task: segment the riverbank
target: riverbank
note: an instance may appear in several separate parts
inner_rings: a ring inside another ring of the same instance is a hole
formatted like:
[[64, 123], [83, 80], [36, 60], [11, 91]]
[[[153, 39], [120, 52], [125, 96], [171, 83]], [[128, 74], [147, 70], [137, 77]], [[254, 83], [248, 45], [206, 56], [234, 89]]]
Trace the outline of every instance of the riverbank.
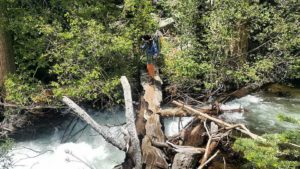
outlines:
[[[68, 149], [80, 158], [87, 158], [88, 163], [98, 167], [96, 169], [106, 169], [113, 166], [118, 163], [117, 160], [111, 161], [107, 159], [113, 158], [114, 160], [118, 155], [120, 163], [124, 158], [124, 154], [108, 144], [89, 127], [85, 129], [79, 139], [75, 137], [66, 143], [60, 143], [66, 128], [72, 119], [68, 119], [60, 125], [51, 125], [43, 127], [36, 134], [34, 138], [31, 133], [27, 133], [29, 138], [18, 138], [14, 148], [18, 151], [11, 151], [15, 154], [22, 153], [32, 156], [39, 154], [25, 148], [33, 149], [40, 152], [52, 150], [36, 158], [31, 158], [22, 160], [18, 164], [23, 166], [16, 167], [16, 169], [22, 169], [35, 164], [33, 168], [39, 168], [46, 165], [52, 161], [50, 160], [57, 160], [57, 168], [61, 167], [65, 169], [78, 166], [89, 169], [83, 163], [71, 161], [75, 158], [63, 152]], [[225, 121], [230, 122], [245, 123], [251, 129], [260, 133], [271, 133], [276, 132], [279, 130], [278, 126], [280, 126], [280, 130], [292, 129], [283, 122], [278, 122], [276, 119], [276, 114], [280, 112], [274, 110], [284, 110], [285, 115], [297, 115], [297, 107], [291, 108], [290, 105], [300, 106], [300, 104], [297, 104], [300, 98], [280, 97], [270, 97], [268, 92], [259, 92], [244, 97], [240, 99], [233, 100], [232, 102], [227, 103], [227, 106], [236, 107], [242, 106], [248, 111], [242, 112], [228, 112], [222, 115]], [[111, 125], [116, 123], [121, 124], [125, 120], [123, 111], [115, 110], [104, 112], [95, 112], [87, 109], [100, 124], [107, 124]], [[167, 136], [170, 136], [178, 132], [178, 126], [179, 118], [169, 117], [171, 118], [164, 118], [163, 123]], [[223, 168], [223, 160], [221, 155], [220, 157], [216, 158], [216, 163], [212, 163], [211, 169]], [[82, 129], [85, 125], [84, 123], [79, 121], [76, 125], [71, 135]], [[235, 161], [227, 159], [227, 167], [234, 164]], [[19, 158], [23, 158], [27, 155], [18, 155], [13, 159], [17, 162]], [[71, 162], [64, 161], [67, 157], [70, 158]], [[88, 154], [84, 154], [84, 152], [89, 152]], [[81, 153], [77, 151], [81, 149]], [[185, 125], [184, 120], [182, 125]], [[50, 120], [48, 124], [52, 123]], [[39, 162], [39, 164], [34, 163]]]

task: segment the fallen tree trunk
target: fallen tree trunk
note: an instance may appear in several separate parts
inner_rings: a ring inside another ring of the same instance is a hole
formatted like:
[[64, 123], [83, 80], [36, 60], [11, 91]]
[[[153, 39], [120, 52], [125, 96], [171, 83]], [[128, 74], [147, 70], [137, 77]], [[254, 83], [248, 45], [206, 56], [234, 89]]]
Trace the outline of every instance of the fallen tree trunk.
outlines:
[[[160, 122], [160, 117], [158, 113], [156, 113], [160, 110], [160, 106], [162, 99], [161, 82], [160, 78], [156, 75], [154, 81], [156, 83], [152, 84], [147, 83], [149, 78], [147, 73], [142, 73], [141, 78], [141, 84], [144, 90], [144, 94], [142, 100], [144, 100], [143, 106], [139, 112], [137, 124], [138, 125], [143, 127], [142, 117], [145, 121], [146, 119], [145, 128], [146, 135], [139, 135], [142, 139], [142, 149], [143, 163], [145, 164], [145, 168], [153, 169], [160, 168], [167, 169], [169, 166], [166, 160], [166, 156], [162, 150], [152, 145], [152, 142], [158, 142], [165, 143], [165, 136], [162, 130], [162, 126]], [[141, 134], [141, 132], [138, 133]]]
[[89, 116], [86, 112], [70, 99], [68, 97], [64, 96], [62, 100], [68, 106], [73, 110], [75, 114], [81, 118], [103, 137], [105, 140], [121, 150], [126, 151], [126, 155], [125, 162], [119, 167], [124, 168], [128, 168], [142, 169], [142, 157], [141, 153], [140, 144], [137, 133], [135, 123], [135, 118], [132, 101], [131, 90], [129, 83], [126, 77], [122, 75], [121, 81], [124, 92], [125, 104], [126, 109], [125, 113], [126, 119], [126, 130], [120, 128], [119, 131], [123, 131], [124, 137], [119, 137], [114, 134], [110, 132], [110, 127], [100, 125]]
[[[96, 122], [82, 109], [67, 97], [63, 97], [63, 102], [67, 105], [74, 111], [76, 115], [80, 117], [101, 135], [105, 140], [121, 150], [126, 151], [126, 157], [124, 163], [114, 168], [123, 169], [129, 169], [133, 168], [138, 169], [144, 168], [149, 169], [166, 169], [170, 168], [175, 169], [184, 168], [188, 169], [197, 167], [196, 165], [200, 163], [200, 169], [206, 166], [212, 159], [216, 157], [220, 150], [216, 150], [220, 140], [233, 129], [238, 130], [254, 139], [262, 139], [261, 137], [250, 132], [244, 125], [240, 124], [233, 125], [223, 121], [210, 115], [205, 114], [214, 111], [220, 111], [219, 107], [214, 109], [214, 106], [207, 107], [197, 110], [174, 100], [174, 104], [182, 108], [172, 109], [165, 112], [161, 110], [160, 105], [162, 98], [161, 83], [148, 84], [147, 82], [142, 82], [145, 92], [141, 100], [141, 105], [137, 120], [136, 121], [132, 103], [130, 86], [126, 77], [122, 77], [121, 80], [124, 92], [126, 111], [126, 124], [117, 130], [122, 131], [123, 137], [118, 136], [112, 133], [109, 127], [100, 125]], [[161, 114], [169, 115], [180, 114], [180, 116], [196, 116], [191, 122], [181, 130], [175, 141], [166, 141], [165, 135], [162, 129], [160, 118]], [[209, 132], [204, 119], [208, 119], [211, 124]], [[209, 138], [207, 143], [204, 127]], [[216, 124], [222, 127], [220, 131]], [[206, 144], [206, 148], [201, 148], [205, 146]], [[216, 153], [212, 155], [215, 151]]]
[[65, 96], [64, 95], [62, 101], [73, 110], [74, 113], [78, 116], [84, 121], [88, 124], [97, 132], [108, 142], [119, 149], [124, 151], [126, 150], [126, 146], [127, 144], [124, 139], [122, 139], [114, 137], [116, 135], [112, 133], [111, 134], [109, 127], [101, 125], [100, 125], [90, 117], [86, 111], [85, 111], [74, 102], [72, 100]]
[[133, 108], [131, 92], [130, 84], [125, 76], [122, 76], [121, 79], [122, 87], [123, 87], [125, 103], [126, 111], [125, 116], [126, 114], [126, 124], [127, 128], [130, 138], [130, 147], [132, 147], [133, 152], [128, 151], [129, 154], [130, 152], [129, 157], [134, 161], [135, 167], [133, 168], [137, 169], [141, 169], [142, 167], [142, 156], [140, 146], [140, 142], [138, 138], [137, 132], [135, 124], [135, 116]]
[[235, 90], [235, 91], [224, 96], [219, 97], [217, 100], [218, 100], [218, 102], [222, 103], [227, 102], [236, 98], [240, 98], [245, 96], [256, 91], [262, 87], [263, 85], [269, 83], [267, 82], [263, 83], [265, 84], [256, 84], [254, 83], [243, 87], [237, 90]]

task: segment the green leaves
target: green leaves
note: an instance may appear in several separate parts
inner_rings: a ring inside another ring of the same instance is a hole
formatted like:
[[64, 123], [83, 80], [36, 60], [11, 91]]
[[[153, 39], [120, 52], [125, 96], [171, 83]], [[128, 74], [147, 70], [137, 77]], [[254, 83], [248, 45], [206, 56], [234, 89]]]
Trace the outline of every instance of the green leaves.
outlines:
[[[292, 131], [288, 131], [278, 134], [270, 134], [262, 136], [267, 140], [265, 141], [259, 141], [251, 139], [245, 138], [238, 138], [235, 142], [233, 148], [236, 151], [242, 152], [245, 158], [251, 162], [255, 167], [263, 169], [275, 169], [279, 168], [286, 169], [293, 169], [297, 168], [300, 164], [298, 159], [300, 155], [299, 147], [296, 146], [300, 144], [300, 134], [298, 129]], [[280, 114], [279, 119], [284, 121], [289, 122], [300, 125], [299, 120], [291, 117], [284, 116]]]
[[[136, 44], [138, 39], [142, 34], [154, 32], [156, 23], [150, 13], [154, 10], [150, 1], [141, 1], [129, 0], [125, 1], [124, 8], [119, 8], [123, 5], [114, 1], [71, 1], [67, 3], [55, 0], [39, 2], [30, 0], [29, 1], [16, 1], [1, 1], [1, 6], [5, 7], [5, 13], [10, 21], [8, 27], [13, 34], [14, 44], [13, 46], [15, 59], [17, 66], [17, 75], [11, 77], [6, 83], [7, 93], [6, 99], [11, 102], [23, 104], [29, 104], [32, 102], [39, 102], [40, 96], [43, 88], [50, 88], [54, 91], [54, 96], [59, 97], [63, 95], [68, 95], [78, 101], [89, 101], [107, 98], [110, 100], [119, 100], [121, 95], [115, 94], [120, 91], [113, 90], [119, 85], [118, 80], [121, 75], [125, 75], [129, 78], [138, 71], [137, 66], [133, 64], [136, 52], [132, 50]], [[126, 13], [130, 13], [133, 12], [134, 16], [128, 17]], [[20, 87], [17, 93], [16, 86]], [[27, 82], [23, 79], [29, 79]], [[37, 96], [34, 95], [35, 91]]]
[[[45, 88], [51, 86], [57, 95], [68, 94], [79, 100], [92, 100], [101, 97], [111, 98], [116, 92], [107, 92], [117, 85], [115, 81], [122, 75], [132, 76], [138, 72], [141, 53], [138, 49], [140, 45], [140, 36], [146, 34], [153, 34], [157, 29], [158, 16], [163, 17], [172, 17], [175, 21], [174, 27], [168, 30], [166, 39], [162, 44], [162, 59], [165, 63], [161, 65], [165, 77], [173, 83], [183, 87], [194, 88], [204, 87], [212, 89], [220, 84], [229, 84], [230, 88], [254, 82], [270, 82], [280, 80], [281, 77], [290, 78], [299, 78], [300, 62], [298, 58], [299, 54], [299, 16], [296, 12], [297, 1], [279, 1], [275, 4], [254, 2], [246, 0], [237, 1], [231, 0], [215, 0], [213, 4], [203, 0], [173, 0], [159, 1], [159, 8], [154, 8], [150, 0], [127, 0], [123, 3], [111, 0], [107, 1], [73, 1], [67, 2], [54, 0], [48, 1], [10, 1], [2, 0], [1, 4], [5, 15], [8, 19], [8, 28], [13, 34], [13, 48], [17, 68], [17, 74], [25, 79], [30, 78], [30, 82], [22, 82], [26, 91], [37, 83]], [[23, 100], [17, 102], [28, 102]]]

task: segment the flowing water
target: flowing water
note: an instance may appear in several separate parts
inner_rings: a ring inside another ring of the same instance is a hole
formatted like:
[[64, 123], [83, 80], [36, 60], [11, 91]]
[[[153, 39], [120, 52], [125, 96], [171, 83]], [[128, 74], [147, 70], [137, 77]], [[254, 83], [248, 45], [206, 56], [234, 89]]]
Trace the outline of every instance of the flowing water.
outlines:
[[[108, 169], [120, 163], [124, 160], [125, 154], [114, 147], [107, 143], [96, 133], [91, 128], [87, 127], [82, 134], [77, 135], [65, 143], [61, 143], [62, 136], [64, 135], [64, 130], [70, 122], [66, 122], [54, 128], [50, 127], [47, 130], [37, 133], [37, 136], [26, 141], [18, 140], [10, 154], [12, 155], [14, 163], [14, 169], [101, 169]], [[237, 108], [242, 107], [246, 110], [242, 113], [232, 112], [227, 112], [219, 117], [229, 122], [240, 123], [244, 123], [252, 130], [257, 133], [270, 133], [279, 132], [283, 130], [296, 128], [297, 126], [284, 122], [279, 122], [276, 117], [280, 113], [295, 117], [300, 119], [300, 97], [281, 97], [271, 96], [264, 93], [257, 93], [229, 102], [224, 106], [231, 108]], [[124, 113], [118, 109], [111, 112], [98, 112], [90, 111], [94, 119], [101, 124], [122, 124], [125, 120]], [[166, 135], [170, 136], [178, 132], [178, 118], [169, 118], [164, 120]], [[83, 128], [85, 124], [79, 121], [74, 128], [74, 132]], [[192, 118], [183, 118], [182, 124], [183, 126]]]
[[239, 99], [234, 100], [226, 104], [225, 107], [229, 108], [233, 108], [233, 109], [242, 107], [246, 110], [242, 113], [236, 112], [227, 112], [221, 115], [220, 118], [228, 122], [237, 123], [244, 123], [250, 129], [254, 132], [259, 134], [280, 132], [284, 130], [296, 129], [297, 125], [286, 122], [281, 121], [278, 119], [278, 115], [281, 114], [293, 117], [300, 119], [300, 96], [290, 97], [278, 97], [264, 93], [257, 93], [255, 94], [249, 95]]
[[[125, 156], [124, 152], [119, 150], [108, 143], [92, 129], [87, 126], [83, 132], [65, 143], [60, 143], [66, 127], [71, 122], [66, 122], [56, 127], [46, 129], [36, 137], [28, 141], [18, 141], [10, 153], [12, 155], [14, 163], [14, 169], [109, 169], [123, 162]], [[102, 113], [90, 111], [96, 121], [101, 124], [120, 124], [125, 122], [125, 117], [123, 112], [118, 109], [113, 111], [101, 112]], [[85, 124], [79, 120], [72, 133], [73, 133], [85, 127]], [[76, 121], [75, 119], [68, 129], [72, 128]], [[71, 133], [66, 135], [72, 135]]]

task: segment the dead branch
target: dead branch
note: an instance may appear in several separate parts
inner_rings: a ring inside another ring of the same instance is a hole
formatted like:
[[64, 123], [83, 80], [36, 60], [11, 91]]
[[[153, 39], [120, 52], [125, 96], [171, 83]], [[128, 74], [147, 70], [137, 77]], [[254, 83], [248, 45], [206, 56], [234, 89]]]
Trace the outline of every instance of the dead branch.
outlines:
[[[213, 140], [216, 133], [215, 132], [214, 130], [211, 134], [209, 131], [207, 127], [206, 121], [205, 119], [204, 126], [207, 134], [209, 138], [209, 139], [206, 146], [205, 152], [200, 162], [200, 164], [201, 164], [199, 168], [202, 169], [206, 164], [207, 160], [210, 155], [214, 150], [217, 147], [218, 143], [219, 140], [217, 139], [218, 140]], [[211, 126], [213, 126], [212, 124]], [[216, 130], [218, 130], [217, 128]]]
[[0, 125], [0, 129], [2, 129], [6, 131], [13, 132], [14, 130]]
[[[189, 106], [183, 104], [176, 101], [173, 101], [172, 103], [178, 106], [180, 106], [187, 110], [191, 111], [192, 113], [193, 111], [192, 115], [197, 116], [205, 117], [206, 118], [219, 124], [220, 125], [227, 127], [232, 127], [234, 126], [217, 118], [211, 116], [207, 114], [201, 112], [192, 108]], [[259, 139], [264, 140], [263, 138], [253, 133], [248, 130], [243, 129], [238, 127], [234, 128], [237, 130], [238, 130], [243, 133], [247, 135], [256, 140]]]
[[[80, 162], [87, 166], [87, 167], [91, 169], [95, 169], [96, 168], [92, 166], [77, 156], [72, 153], [73, 152], [69, 150], [65, 150], [65, 153], [68, 154], [76, 159]], [[67, 159], [70, 161], [72, 160]]]
[[132, 157], [135, 164], [135, 169], [141, 169], [142, 167], [142, 158], [140, 146], [140, 142], [138, 138], [137, 132], [135, 124], [135, 114], [134, 114], [132, 101], [131, 90], [130, 85], [126, 77], [122, 75], [121, 79], [122, 87], [123, 87], [125, 103], [126, 111], [126, 117], [127, 129], [129, 134], [131, 138], [131, 145], [133, 149], [133, 152]]
[[165, 108], [167, 109], [163, 109], [158, 112], [159, 115], [163, 117], [184, 117], [189, 116], [189, 113], [188, 113], [180, 108]]
[[217, 156], [220, 151], [218, 150], [215, 154], [208, 159], [204, 164], [199, 166], [198, 169], [203, 169], [205, 165], [206, 165]]
[[[185, 117], [192, 116], [192, 114], [181, 108], [167, 108], [159, 110], [158, 114], [162, 117]], [[213, 105], [209, 105], [207, 106], [203, 106], [199, 108], [195, 109], [196, 110], [200, 112], [210, 114], [214, 114], [218, 113], [217, 111], [219, 110], [221, 112], [242, 112], [245, 110], [242, 108], [233, 109], [223, 108], [217, 109], [217, 110], [213, 109]]]
[[84, 130], [88, 127], [88, 124], [87, 124], [79, 130], [77, 131], [72, 135], [68, 137], [67, 138], [65, 141], [66, 142], [69, 140], [71, 140], [76, 136], [79, 134], [80, 134], [78, 138], [75, 140], [78, 140], [81, 136], [83, 132], [84, 134]]
[[127, 144], [124, 139], [119, 138], [115, 138], [113, 133], [110, 132], [108, 127], [101, 125], [100, 125], [95, 121], [80, 107], [74, 102], [72, 100], [65, 96], [64, 95], [62, 101], [72, 109], [74, 113], [78, 116], [88, 124], [97, 132], [108, 142], [119, 149], [124, 151], [126, 148], [126, 144]]
[[33, 110], [48, 109], [64, 109], [68, 107], [60, 106], [49, 106], [43, 105], [45, 106], [39, 105], [41, 106], [36, 105], [28, 106], [17, 105], [13, 104], [0, 102], [0, 106], [13, 108], [25, 110]]
[[68, 124], [65, 129], [63, 135], [61, 139], [61, 143], [62, 143], [66, 142], [63, 140], [67, 140], [64, 138], [68, 136], [66, 136], [70, 126], [71, 126], [75, 119], [76, 119], [76, 122], [74, 123], [77, 123], [79, 119], [78, 117], [75, 117], [73, 118], [72, 119]]

